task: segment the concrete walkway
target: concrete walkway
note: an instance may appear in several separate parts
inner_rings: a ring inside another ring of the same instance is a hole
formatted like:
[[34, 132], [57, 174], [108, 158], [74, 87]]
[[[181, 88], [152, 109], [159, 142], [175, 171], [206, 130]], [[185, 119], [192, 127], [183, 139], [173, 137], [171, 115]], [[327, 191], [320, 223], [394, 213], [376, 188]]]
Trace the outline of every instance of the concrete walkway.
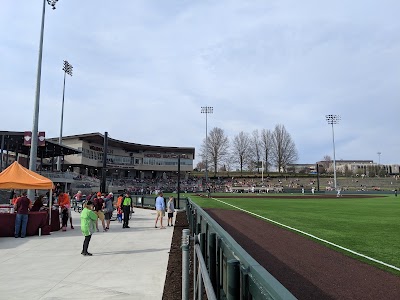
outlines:
[[[173, 231], [173, 226], [162, 230], [154, 228], [155, 210], [136, 209], [130, 221], [130, 229], [122, 229], [122, 225], [116, 221], [112, 221], [108, 232], [95, 233], [92, 237], [88, 251], [94, 254], [90, 257], [81, 255], [83, 239], [80, 229], [80, 214], [72, 212], [74, 231], [69, 228], [67, 232], [57, 231], [48, 236], [20, 238], [0, 238], [0, 299], [110, 299], [162, 299], [164, 285]], [[102, 228], [99, 221], [99, 228]]]

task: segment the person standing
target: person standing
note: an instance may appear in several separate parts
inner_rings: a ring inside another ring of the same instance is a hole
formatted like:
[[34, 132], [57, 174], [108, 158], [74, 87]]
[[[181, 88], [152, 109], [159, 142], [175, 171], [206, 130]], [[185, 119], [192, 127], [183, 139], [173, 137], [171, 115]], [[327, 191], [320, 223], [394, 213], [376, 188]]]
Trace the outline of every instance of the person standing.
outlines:
[[114, 208], [113, 205], [113, 193], [110, 193], [106, 196], [105, 201], [104, 210], [104, 214], [106, 222], [106, 230], [109, 230], [110, 223]]
[[82, 196], [83, 196], [81, 191], [79, 191], [74, 195], [73, 200], [73, 205], [72, 205], [75, 212], [78, 207], [78, 204], [81, 204], [82, 202]]
[[96, 231], [99, 232], [98, 225], [98, 219], [100, 219], [102, 223], [103, 230], [104, 232], [107, 231], [105, 224], [104, 218], [104, 214], [102, 210], [103, 210], [104, 206], [104, 200], [101, 193], [99, 192], [98, 191], [97, 196], [93, 201], [94, 211], [98, 218], [96, 221]]
[[123, 194], [119, 194], [121, 195], [117, 198], [117, 206], [116, 204], [117, 212], [117, 218], [119, 223], [122, 223], [122, 201], [124, 197]]
[[11, 204], [14, 205], [15, 205], [18, 198], [19, 198], [18, 195], [19, 194], [14, 193], [13, 197], [11, 201]]
[[157, 228], [158, 219], [160, 218], [160, 229], [165, 229], [165, 227], [163, 225], [163, 219], [165, 212], [165, 201], [163, 197], [163, 193], [159, 191], [159, 195], [156, 199], [156, 205], [155, 203], [156, 208], [156, 212], [157, 214], [155, 222], [155, 228]]
[[17, 199], [15, 203], [14, 208], [17, 214], [16, 213], [15, 226], [15, 232], [14, 234], [15, 238], [18, 238], [20, 234], [22, 239], [26, 237], [26, 231], [28, 220], [28, 212], [32, 205], [30, 200], [26, 197], [26, 192], [23, 192], [21, 197]]
[[167, 205], [168, 220], [167, 221], [168, 225], [166, 226], [173, 226], [173, 215], [175, 211], [174, 206], [174, 197], [172, 196], [170, 196]]
[[94, 228], [94, 224], [97, 220], [97, 216], [93, 211], [93, 202], [90, 200], [88, 200], [84, 208], [81, 213], [81, 231], [85, 238], [83, 244], [83, 248], [81, 254], [85, 256], [92, 256], [92, 254], [88, 252], [88, 248]]
[[61, 213], [65, 207], [66, 211], [67, 209], [68, 216], [70, 221], [71, 229], [74, 229], [72, 222], [71, 207], [70, 198], [68, 194], [69, 193], [65, 193], [61, 192], [59, 195], [58, 199], [58, 203], [61, 209]]
[[128, 191], [125, 196], [121, 202], [121, 208], [123, 212], [123, 227], [121, 228], [130, 228], [129, 225], [129, 218], [132, 202], [132, 200]]

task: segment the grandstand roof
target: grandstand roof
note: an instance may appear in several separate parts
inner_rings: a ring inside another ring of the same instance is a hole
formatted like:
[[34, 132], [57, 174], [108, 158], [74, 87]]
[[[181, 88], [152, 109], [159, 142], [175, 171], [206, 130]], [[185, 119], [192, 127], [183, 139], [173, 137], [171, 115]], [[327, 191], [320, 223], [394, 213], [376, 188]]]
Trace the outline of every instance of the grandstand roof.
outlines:
[[[195, 154], [195, 148], [191, 147], [183, 147], [161, 146], [149, 145], [133, 143], [122, 141], [108, 137], [108, 146], [120, 148], [128, 152], [147, 151], [166, 151], [185, 154], [193, 154], [193, 159]], [[67, 136], [63, 136], [63, 140], [73, 139], [77, 139], [96, 144], [101, 145], [104, 143], [104, 135], [100, 133], [89, 133], [85, 134]], [[52, 139], [55, 140], [56, 138]]]
[[[25, 132], [4, 131], [0, 131], [0, 144], [3, 136], [4, 136], [4, 150], [12, 152], [26, 155], [30, 155], [30, 146], [24, 146], [24, 138]], [[39, 146], [37, 152], [37, 158], [48, 158], [60, 156], [64, 156], [74, 154], [78, 154], [82, 152], [78, 150], [64, 145], [59, 145], [57, 138], [57, 142], [46, 139], [44, 146]], [[0, 146], [1, 149], [1, 143]]]

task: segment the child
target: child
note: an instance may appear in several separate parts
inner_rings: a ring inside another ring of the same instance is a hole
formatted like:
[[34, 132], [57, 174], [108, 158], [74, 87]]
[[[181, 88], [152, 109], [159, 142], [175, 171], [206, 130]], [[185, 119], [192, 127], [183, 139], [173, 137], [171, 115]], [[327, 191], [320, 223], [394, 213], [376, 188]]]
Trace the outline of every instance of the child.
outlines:
[[62, 218], [62, 231], [66, 231], [68, 220], [69, 216], [68, 209], [67, 207], [63, 207], [62, 210], [61, 214]]
[[88, 252], [88, 248], [89, 244], [92, 234], [95, 230], [94, 225], [97, 220], [97, 216], [93, 211], [93, 202], [90, 200], [88, 200], [84, 208], [81, 213], [81, 229], [82, 233], [85, 237], [81, 254], [85, 256], [92, 256], [92, 254]]
[[168, 221], [168, 226], [173, 226], [172, 222], [173, 216], [175, 210], [174, 209], [174, 197], [170, 196], [167, 205]]
[[123, 196], [121, 193], [117, 200], [117, 218], [119, 223], [122, 223], [122, 210], [121, 206], [123, 198]]

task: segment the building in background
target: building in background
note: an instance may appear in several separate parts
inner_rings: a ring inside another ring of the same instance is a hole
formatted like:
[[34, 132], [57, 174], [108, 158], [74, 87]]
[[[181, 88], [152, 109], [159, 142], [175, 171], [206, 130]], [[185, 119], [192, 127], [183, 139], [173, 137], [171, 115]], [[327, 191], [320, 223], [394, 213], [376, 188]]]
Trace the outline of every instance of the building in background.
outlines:
[[[336, 171], [341, 175], [345, 176], [360, 175], [373, 176], [396, 175], [400, 174], [400, 164], [380, 164], [376, 163], [372, 160], [336, 160]], [[333, 161], [319, 161], [313, 164], [288, 164], [287, 168], [288, 172], [298, 173], [303, 174], [317, 174], [317, 163], [319, 166], [319, 173], [333, 173]]]
[[[180, 159], [180, 170], [182, 174], [187, 174], [193, 171], [193, 163], [195, 156], [195, 148], [187, 147], [179, 147], [148, 145], [133, 143], [118, 140], [108, 137], [106, 176], [117, 179], [122, 178], [130, 178], [149, 179], [164, 178], [175, 176], [178, 170], [178, 159]], [[97, 133], [90, 133], [70, 136], [64, 136], [62, 140], [63, 145], [77, 150], [81, 153], [64, 156], [63, 171], [68, 171], [87, 176], [101, 176], [103, 164], [104, 142], [104, 135]], [[50, 141], [58, 140], [55, 138]]]

